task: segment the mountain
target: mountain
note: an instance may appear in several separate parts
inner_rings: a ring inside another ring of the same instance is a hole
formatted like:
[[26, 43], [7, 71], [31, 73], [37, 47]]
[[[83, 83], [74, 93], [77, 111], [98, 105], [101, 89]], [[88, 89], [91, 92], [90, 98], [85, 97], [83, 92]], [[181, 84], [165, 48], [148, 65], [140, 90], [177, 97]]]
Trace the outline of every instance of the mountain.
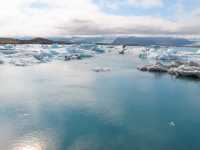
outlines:
[[192, 46], [195, 42], [191, 40], [189, 40], [182, 38], [159, 37], [110, 37], [104, 36], [106, 37], [101, 36], [103, 37], [69, 37], [65, 38], [60, 37], [42, 38], [30, 38], [24, 39], [26, 38], [21, 39], [11, 38], [0, 38], [0, 44], [55, 44], [53, 43], [62, 44], [79, 44], [83, 43], [92, 44], [105, 44], [122, 45], [141, 46], [149, 46], [153, 45], [168, 46]]
[[180, 46], [191, 45], [193, 42], [189, 40], [183, 38], [179, 38], [163, 37], [119, 37], [115, 39], [113, 43], [115, 45], [124, 45], [141, 46], [149, 46], [153, 45], [168, 46]]
[[94, 44], [99, 43], [106, 44], [110, 44], [114, 41], [115, 37], [109, 37], [107, 36], [103, 37], [105, 36], [101, 36], [99, 37], [72, 37], [71, 40], [73, 43], [81, 43]]

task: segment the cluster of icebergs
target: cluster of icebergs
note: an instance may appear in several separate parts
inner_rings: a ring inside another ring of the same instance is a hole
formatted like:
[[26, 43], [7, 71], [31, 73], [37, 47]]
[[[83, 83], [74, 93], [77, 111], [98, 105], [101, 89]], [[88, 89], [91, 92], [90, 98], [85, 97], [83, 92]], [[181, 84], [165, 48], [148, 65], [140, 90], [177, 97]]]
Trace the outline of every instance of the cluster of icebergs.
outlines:
[[145, 59], [155, 60], [154, 63], [153, 63], [146, 65], [140, 66], [139, 65], [138, 70], [151, 72], [168, 73], [177, 77], [187, 77], [196, 78], [200, 79], [200, 50], [192, 50], [188, 48], [181, 48], [184, 50], [176, 50], [176, 48], [149, 48], [151, 49], [146, 48], [144, 51], [143, 49], [139, 55], [140, 58]]
[[184, 61], [200, 61], [200, 50], [196, 50], [189, 48], [178, 48], [174, 47], [170, 48], [164, 47], [154, 47], [152, 48], [146, 48], [142, 49], [139, 55], [140, 58], [143, 59], [151, 59], [163, 61], [177, 61], [175, 60]]
[[94, 44], [90, 44], [70, 45], [60, 45], [56, 44], [50, 45], [13, 45], [7, 44], [9, 45], [0, 45], [0, 64], [8, 63], [9, 64], [13, 64], [17, 66], [27, 66], [32, 65], [38, 63], [42, 63], [49, 62], [53, 60], [62, 60], [67, 61], [75, 59], [82, 59], [86, 58], [93, 57], [98, 54], [103, 53], [105, 53], [107, 48], [104, 46], [99, 46]]

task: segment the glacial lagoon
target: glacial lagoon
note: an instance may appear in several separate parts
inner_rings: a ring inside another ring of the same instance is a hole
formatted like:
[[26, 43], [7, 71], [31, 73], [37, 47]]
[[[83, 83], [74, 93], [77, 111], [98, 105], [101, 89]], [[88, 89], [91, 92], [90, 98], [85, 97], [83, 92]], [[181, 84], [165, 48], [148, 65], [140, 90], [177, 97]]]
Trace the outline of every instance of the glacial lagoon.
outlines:
[[[139, 150], [197, 150], [200, 146], [200, 118], [200, 81], [189, 79], [179, 79], [167, 74], [157, 74], [137, 71], [137, 66], [153, 60], [139, 59], [140, 47], [129, 47], [127, 53], [124, 55], [117, 54], [120, 47], [105, 47], [106, 53], [92, 52], [93, 57], [76, 60], [64, 61], [62, 56], [63, 52], [53, 53], [55, 56], [45, 54], [44, 59], [35, 59], [34, 55], [36, 50], [38, 56], [38, 46], [34, 47], [29, 47], [29, 52], [23, 50], [23, 53], [3, 54], [0, 55], [4, 63], [0, 67], [0, 138], [0, 149], [5, 150], [112, 150], [132, 149]], [[111, 68], [108, 72], [95, 72], [93, 68], [106, 68]], [[197, 53], [199, 49], [190, 49], [189, 52]], [[44, 53], [39, 50], [39, 56]], [[195, 59], [200, 58], [196, 54]]]

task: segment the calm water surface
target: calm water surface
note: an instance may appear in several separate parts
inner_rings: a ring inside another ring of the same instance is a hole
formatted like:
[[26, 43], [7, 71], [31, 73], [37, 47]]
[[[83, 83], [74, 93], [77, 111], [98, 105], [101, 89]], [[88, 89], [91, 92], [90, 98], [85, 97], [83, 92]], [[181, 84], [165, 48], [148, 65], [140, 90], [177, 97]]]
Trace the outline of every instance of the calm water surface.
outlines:
[[[17, 67], [5, 65], [0, 67], [0, 150], [195, 150], [199, 149], [200, 145], [200, 82], [196, 81], [176, 79], [168, 75], [162, 75], [139, 72], [136, 68], [137, 64], [141, 63], [135, 56], [131, 55], [122, 56], [111, 54], [107, 54], [98, 57], [81, 61], [61, 62], [55, 62], [27, 67]], [[94, 73], [91, 69], [99, 66], [112, 68], [112, 72], [98, 73]], [[170, 125], [170, 122], [174, 122], [175, 126]]]

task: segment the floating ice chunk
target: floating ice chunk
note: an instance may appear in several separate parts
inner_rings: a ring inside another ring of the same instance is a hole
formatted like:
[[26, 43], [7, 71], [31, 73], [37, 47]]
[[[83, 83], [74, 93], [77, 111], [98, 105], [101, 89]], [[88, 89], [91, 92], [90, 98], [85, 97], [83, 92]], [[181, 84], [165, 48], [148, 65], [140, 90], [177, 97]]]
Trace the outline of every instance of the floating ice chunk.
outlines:
[[178, 53], [177, 52], [177, 50], [175, 49], [169, 48], [168, 50], [167, 48], [167, 53], [174, 54]]
[[3, 45], [5, 46], [1, 49], [8, 50], [14, 50], [15, 48], [15, 46], [10, 44], [5, 44], [7, 45]]
[[53, 56], [51, 53], [41, 51], [39, 54], [35, 54], [33, 57], [38, 60], [42, 62], [46, 62], [50, 61]]
[[198, 58], [199, 57], [198, 52], [187, 51], [183, 50], [178, 50], [175, 48], [164, 48], [160, 47], [162, 48], [157, 49], [159, 48], [154, 49], [156, 48], [147, 48], [142, 50], [139, 55], [139, 58], [144, 59], [153, 59], [165, 61], [177, 61], [175, 60], [182, 61], [191, 61]]
[[49, 54], [54, 55], [59, 55], [59, 52], [58, 52], [54, 50], [49, 50]]
[[159, 56], [157, 56], [157, 59], [162, 60], [177, 60], [181, 58], [176, 55], [169, 53], [164, 53]]
[[95, 44], [80, 44], [79, 48], [81, 49], [90, 50], [94, 49], [97, 45]]
[[28, 113], [24, 113], [23, 116], [26, 117], [30, 117], [32, 115]]
[[61, 48], [62, 47], [58, 44], [52, 44], [51, 47], [53, 49]]
[[83, 58], [87, 58], [94, 57], [94, 53], [90, 52], [83, 52], [85, 53], [80, 53], [80, 55], [79, 55], [81, 59]]
[[177, 60], [181, 58], [177, 55], [177, 51], [174, 49], [168, 49], [164, 51], [159, 54], [156, 58], [160, 60]]
[[139, 58], [144, 59], [146, 59], [148, 56], [147, 51], [143, 50], [142, 49], [140, 55], [139, 53]]
[[104, 49], [100, 47], [97, 46], [93, 48], [93, 52], [94, 51], [98, 53], [105, 53], [105, 49]]
[[140, 54], [139, 55], [140, 58], [145, 59], [149, 58], [154, 59], [160, 55], [161, 51], [153, 48], [144, 48], [146, 49], [142, 49]]
[[93, 68], [92, 70], [95, 72], [108, 72], [112, 70], [109, 68]]
[[5, 45], [0, 47], [0, 52], [7, 55], [17, 53], [16, 49], [15, 51], [15, 46], [10, 44]]
[[77, 47], [72, 47], [74, 46], [66, 48], [66, 51], [69, 53], [80, 53], [84, 50]]
[[171, 127], [175, 127], [177, 125], [172, 121], [171, 121], [167, 124]]
[[94, 54], [89, 52], [90, 53], [84, 52], [80, 53], [76, 53], [70, 54], [65, 55], [65, 61], [71, 60], [74, 59], [80, 59], [89, 58], [94, 56]]
[[44, 49], [48, 49], [49, 47], [49, 45], [41, 45], [41, 48]]
[[6, 55], [13, 54], [17, 53], [17, 51], [13, 50], [0, 50], [0, 52]]
[[199, 49], [196, 53], [196, 54], [200, 55], [200, 51]]

